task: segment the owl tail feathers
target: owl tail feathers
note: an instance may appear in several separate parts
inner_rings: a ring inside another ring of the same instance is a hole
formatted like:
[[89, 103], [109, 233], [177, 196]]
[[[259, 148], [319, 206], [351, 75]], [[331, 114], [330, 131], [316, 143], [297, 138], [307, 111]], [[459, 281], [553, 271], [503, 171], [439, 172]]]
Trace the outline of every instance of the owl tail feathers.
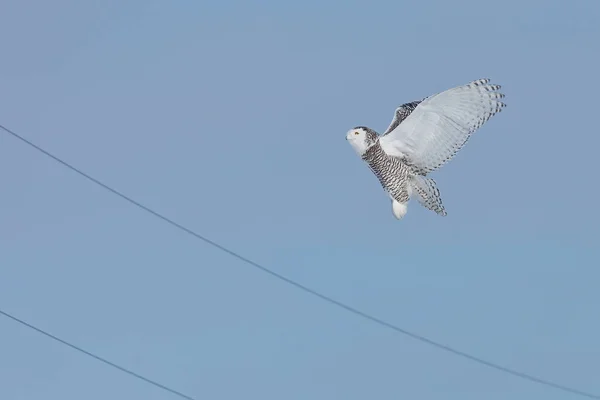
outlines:
[[443, 216], [447, 215], [442, 202], [440, 194], [435, 181], [433, 179], [424, 177], [419, 175], [413, 175], [410, 179], [410, 183], [413, 193], [420, 204], [426, 208], [435, 212], [439, 215]]

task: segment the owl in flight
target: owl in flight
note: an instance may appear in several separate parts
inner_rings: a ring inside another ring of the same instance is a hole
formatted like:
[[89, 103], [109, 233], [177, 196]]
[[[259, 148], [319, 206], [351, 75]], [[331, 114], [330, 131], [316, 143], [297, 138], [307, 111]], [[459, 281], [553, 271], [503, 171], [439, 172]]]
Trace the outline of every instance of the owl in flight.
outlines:
[[432, 178], [426, 177], [429, 173], [438, 169], [453, 158], [475, 131], [494, 115], [502, 110], [506, 105], [499, 100], [505, 96], [497, 91], [501, 86], [490, 84], [490, 79], [480, 79], [425, 98], [421, 100], [403, 104], [396, 109], [392, 122], [382, 135], [367, 127], [359, 126], [348, 131], [346, 135], [347, 140], [356, 152], [368, 165], [392, 200], [392, 212], [397, 219], [402, 219], [406, 214], [409, 200], [414, 195], [420, 204], [442, 216], [447, 215], [435, 182]]

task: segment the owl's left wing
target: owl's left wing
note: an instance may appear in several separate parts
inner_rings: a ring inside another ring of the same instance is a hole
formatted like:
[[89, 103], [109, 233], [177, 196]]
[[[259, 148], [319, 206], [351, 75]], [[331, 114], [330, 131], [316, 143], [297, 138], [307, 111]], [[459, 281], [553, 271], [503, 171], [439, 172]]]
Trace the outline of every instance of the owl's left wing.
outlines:
[[392, 131], [403, 121], [407, 118], [410, 114], [421, 102], [421, 100], [415, 101], [408, 103], [403, 104], [397, 108], [394, 113], [394, 116], [390, 124], [383, 134], [386, 135]]
[[505, 96], [497, 91], [501, 86], [489, 84], [489, 79], [481, 79], [445, 91], [429, 97], [418, 103], [412, 112], [387, 133], [380, 137], [380, 143], [385, 152], [393, 156], [404, 159], [424, 175], [439, 168], [453, 158], [469, 139], [472, 134], [494, 115], [502, 110], [506, 105], [498, 100]]

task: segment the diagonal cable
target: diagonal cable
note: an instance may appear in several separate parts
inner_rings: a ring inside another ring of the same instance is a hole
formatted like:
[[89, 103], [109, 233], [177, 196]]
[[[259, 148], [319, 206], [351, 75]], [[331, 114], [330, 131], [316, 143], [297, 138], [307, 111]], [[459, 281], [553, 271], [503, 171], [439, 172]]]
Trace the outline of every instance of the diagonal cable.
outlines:
[[71, 343], [33, 325], [11, 314], [0, 309], [0, 315], [4, 316], [14, 321], [51, 339], [92, 358], [111, 367], [161, 389], [186, 400], [197, 400], [192, 397], [184, 394], [178, 391], [151, 379], [145, 377], [133, 371], [123, 367], [117, 364], [95, 354]]
[[426, 344], [504, 373], [535, 383], [573, 394], [594, 399], [600, 400], [600, 395], [590, 393], [512, 369], [462, 351], [407, 330], [348, 305], [299, 283], [245, 257], [238, 253], [176, 222], [133, 199], [84, 172], [4, 126], [0, 124], [0, 128], [15, 138], [42, 153], [76, 173], [130, 203], [167, 223], [241, 261], [288, 284], [353, 314]]

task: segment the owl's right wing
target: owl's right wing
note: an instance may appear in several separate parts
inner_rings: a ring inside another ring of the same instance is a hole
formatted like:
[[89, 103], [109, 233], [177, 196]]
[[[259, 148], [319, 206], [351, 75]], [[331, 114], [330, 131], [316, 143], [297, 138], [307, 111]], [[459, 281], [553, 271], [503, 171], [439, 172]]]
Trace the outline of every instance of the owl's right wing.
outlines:
[[468, 140], [472, 134], [494, 115], [507, 105], [498, 100], [505, 96], [497, 91], [501, 86], [489, 84], [489, 79], [481, 79], [445, 91], [426, 98], [417, 104], [406, 117], [387, 133], [380, 137], [380, 143], [385, 152], [393, 156], [404, 159], [415, 168], [420, 174], [424, 175], [439, 168], [452, 159]]

